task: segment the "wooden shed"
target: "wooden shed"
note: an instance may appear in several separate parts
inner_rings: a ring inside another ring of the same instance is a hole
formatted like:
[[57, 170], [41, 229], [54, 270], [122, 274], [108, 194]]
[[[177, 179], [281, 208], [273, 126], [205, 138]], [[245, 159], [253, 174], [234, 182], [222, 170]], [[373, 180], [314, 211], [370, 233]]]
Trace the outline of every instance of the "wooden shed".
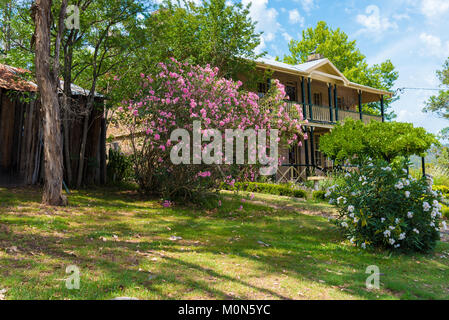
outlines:
[[[0, 64], [0, 185], [7, 186], [39, 184], [43, 182], [43, 135], [41, 107], [37, 85], [30, 81], [25, 79], [24, 75], [29, 74], [29, 71]], [[83, 184], [98, 184], [104, 182], [106, 161], [105, 156], [105, 142], [104, 99], [101, 95], [95, 94], [95, 106], [90, 115], [83, 179]], [[84, 117], [72, 117], [66, 119], [69, 124], [70, 160], [73, 177], [78, 173], [79, 159], [83, 122]], [[88, 91], [72, 84], [72, 103], [77, 104], [81, 110], [86, 103]], [[65, 180], [67, 177], [67, 168], [64, 168]]]

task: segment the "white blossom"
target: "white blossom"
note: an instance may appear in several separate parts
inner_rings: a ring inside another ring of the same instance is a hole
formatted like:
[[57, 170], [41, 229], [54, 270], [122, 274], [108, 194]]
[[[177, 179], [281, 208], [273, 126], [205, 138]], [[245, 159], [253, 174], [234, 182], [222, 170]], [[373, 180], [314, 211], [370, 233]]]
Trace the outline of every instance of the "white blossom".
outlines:
[[361, 246], [362, 249], [366, 249], [366, 243], [362, 243]]
[[427, 212], [429, 211], [431, 207], [428, 202], [424, 202], [423, 205], [423, 209], [426, 213]]
[[408, 198], [410, 197], [410, 192], [409, 191], [405, 191], [405, 195], [407, 199]]
[[396, 189], [400, 190], [404, 188], [404, 186], [402, 182], [400, 180], [395, 186]]
[[396, 241], [394, 240], [396, 239], [391, 238], [388, 240], [391, 245], [394, 245]]
[[353, 205], [349, 205], [351, 206], [348, 206], [348, 212], [352, 213], [353, 211], [354, 213], [355, 207]]
[[420, 233], [418, 229], [414, 228], [413, 231], [414, 232], [417, 234], [419, 234]]
[[345, 198], [341, 196], [337, 198], [337, 204], [342, 204], [340, 203], [346, 204], [347, 201], [346, 198]]
[[383, 231], [385, 232], [383, 233], [385, 237], [389, 237], [391, 234], [390, 230], [385, 230], [387, 231]]
[[407, 215], [407, 217], [411, 219], [412, 217], [413, 219], [414, 213], [412, 212], [408, 212]]
[[399, 240], [404, 240], [406, 237], [406, 233], [401, 233], [399, 236]]
[[345, 222], [342, 222], [341, 225], [342, 227], [347, 228], [348, 226], [349, 225]]

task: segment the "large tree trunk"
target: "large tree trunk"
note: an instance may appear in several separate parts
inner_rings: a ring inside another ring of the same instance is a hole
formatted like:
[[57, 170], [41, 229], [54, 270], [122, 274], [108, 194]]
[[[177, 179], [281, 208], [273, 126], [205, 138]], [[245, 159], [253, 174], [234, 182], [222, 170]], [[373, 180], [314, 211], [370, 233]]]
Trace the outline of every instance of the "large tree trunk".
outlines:
[[[43, 196], [43, 203], [50, 205], [67, 205], [67, 198], [62, 194], [63, 172], [63, 164], [61, 136], [60, 111], [58, 97], [58, 67], [59, 51], [60, 39], [56, 39], [55, 55], [53, 69], [50, 64], [51, 44], [50, 34], [51, 10], [52, 0], [36, 0], [33, 8], [35, 24], [36, 53], [35, 54], [36, 76], [42, 103], [43, 117], [44, 143], [44, 159], [45, 181]], [[62, 10], [66, 10], [63, 3]]]

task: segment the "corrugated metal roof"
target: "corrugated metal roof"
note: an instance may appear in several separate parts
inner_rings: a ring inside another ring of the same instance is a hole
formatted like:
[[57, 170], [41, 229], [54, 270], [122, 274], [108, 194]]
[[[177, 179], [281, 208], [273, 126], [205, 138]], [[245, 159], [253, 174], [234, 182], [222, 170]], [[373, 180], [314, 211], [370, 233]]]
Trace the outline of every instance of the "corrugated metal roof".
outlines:
[[[292, 65], [285, 63], [266, 58], [260, 58], [256, 60], [256, 63], [279, 69], [282, 71], [292, 72], [296, 74], [304, 76], [308, 76], [312, 78], [316, 77], [317, 70], [313, 70], [322, 65], [328, 64], [332, 66], [339, 75], [339, 78], [344, 82], [344, 86], [355, 89], [358, 89], [377, 94], [382, 94], [391, 96], [394, 94], [388, 91], [365, 86], [348, 81], [344, 75], [326, 58], [316, 60], [296, 65]], [[327, 76], [332, 78], [332, 75], [321, 73]]]
[[293, 65], [278, 61], [266, 58], [260, 58], [256, 60], [256, 62], [265, 64], [271, 66], [280, 68], [293, 71], [296, 72], [306, 72], [327, 59], [321, 59], [308, 62], [296, 65]]
[[[71, 86], [72, 95], [77, 96], [87, 96], [90, 94], [90, 90], [85, 89], [77, 85], [72, 83]], [[62, 92], [64, 85], [64, 81], [61, 80], [60, 83], [60, 88]], [[105, 97], [97, 92], [95, 92], [95, 97], [99, 97], [100, 98]]]
[[0, 87], [8, 90], [12, 90], [28, 92], [36, 92], [38, 89], [36, 84], [32, 82], [25, 79], [24, 75], [31, 72], [24, 69], [17, 68], [2, 64], [0, 64]]
[[328, 61], [328, 59], [324, 58], [322, 59], [320, 59], [304, 63], [296, 65], [295, 67], [302, 71], [306, 72], [307, 71], [311, 69], [324, 61]]
[[[24, 75], [30, 73], [30, 71], [23, 69], [10, 66], [2, 64], [0, 64], [0, 88], [11, 90], [27, 92], [38, 92], [38, 86], [33, 82], [25, 79]], [[75, 84], [71, 84], [71, 88], [73, 96], [89, 96], [90, 91], [83, 88]], [[104, 96], [96, 92], [94, 97], [102, 97]], [[61, 79], [60, 84], [61, 88], [63, 88], [64, 83]]]

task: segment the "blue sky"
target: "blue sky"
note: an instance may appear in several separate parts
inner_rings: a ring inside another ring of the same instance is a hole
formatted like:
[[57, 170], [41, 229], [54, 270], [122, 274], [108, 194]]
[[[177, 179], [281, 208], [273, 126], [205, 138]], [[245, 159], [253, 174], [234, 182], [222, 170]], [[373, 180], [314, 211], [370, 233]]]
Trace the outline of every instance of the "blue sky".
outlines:
[[[242, 0], [243, 4], [252, 2], [251, 15], [252, 19], [258, 22], [257, 27], [259, 31], [263, 31], [263, 42], [258, 49], [266, 52], [273, 57], [288, 54], [288, 43], [290, 39], [300, 39], [303, 28], [315, 26], [318, 21], [324, 20], [333, 28], [339, 28], [348, 34], [349, 38], [357, 40], [358, 47], [367, 58], [369, 64], [379, 63], [390, 58], [399, 72], [399, 78], [396, 84], [396, 88], [408, 87], [429, 88], [437, 88], [439, 84], [435, 73], [449, 56], [449, 0], [392, 0], [386, 1], [336, 0]], [[400, 100], [394, 103], [393, 107], [398, 117], [397, 121], [412, 122], [417, 126], [421, 126], [433, 133], [437, 133], [443, 128], [449, 126], [449, 122], [432, 115], [422, 113], [424, 102], [435, 92], [422, 90], [410, 90], [402, 94]]]

